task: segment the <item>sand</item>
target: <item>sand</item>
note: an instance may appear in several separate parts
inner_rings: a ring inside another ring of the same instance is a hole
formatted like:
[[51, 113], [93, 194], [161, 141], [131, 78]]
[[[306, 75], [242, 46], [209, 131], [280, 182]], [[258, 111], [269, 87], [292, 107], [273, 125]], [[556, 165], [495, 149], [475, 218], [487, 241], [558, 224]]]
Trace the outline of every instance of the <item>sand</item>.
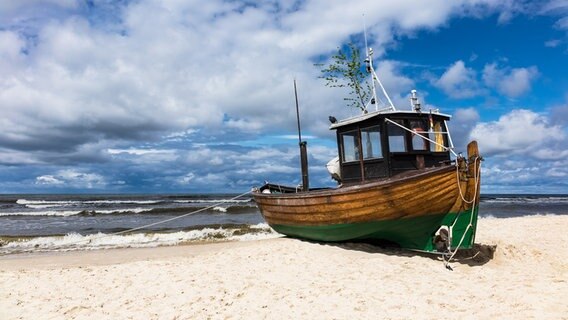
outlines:
[[[366, 244], [329, 245], [284, 238], [267, 240], [144, 249], [124, 249], [81, 252], [21, 255], [0, 257], [0, 319], [318, 319], [437, 319], [451, 317], [463, 319], [568, 319], [568, 216], [532, 216], [528, 217], [502, 219], [486, 218], [479, 221], [476, 250], [460, 255], [459, 260], [452, 263], [453, 271], [446, 270], [438, 257], [398, 250], [377, 248]], [[481, 251], [473, 260], [471, 254]]]

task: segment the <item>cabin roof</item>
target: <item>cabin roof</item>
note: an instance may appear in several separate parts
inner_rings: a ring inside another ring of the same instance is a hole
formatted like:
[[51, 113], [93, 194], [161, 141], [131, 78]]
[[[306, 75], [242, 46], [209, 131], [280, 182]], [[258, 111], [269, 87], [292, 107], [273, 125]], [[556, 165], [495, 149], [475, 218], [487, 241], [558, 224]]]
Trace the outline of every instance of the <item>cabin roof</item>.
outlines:
[[[395, 116], [407, 117], [410, 115], [418, 115], [419, 113], [412, 111], [401, 111], [398, 110], [394, 111], [375, 111], [341, 120], [336, 123], [331, 124], [329, 129], [331, 130], [348, 125], [364, 121], [372, 118], [382, 116], [380, 117], [389, 118]], [[450, 115], [444, 114], [437, 112], [432, 112], [433, 115], [445, 117], [447, 121], [452, 117]], [[430, 113], [421, 113], [427, 115]]]

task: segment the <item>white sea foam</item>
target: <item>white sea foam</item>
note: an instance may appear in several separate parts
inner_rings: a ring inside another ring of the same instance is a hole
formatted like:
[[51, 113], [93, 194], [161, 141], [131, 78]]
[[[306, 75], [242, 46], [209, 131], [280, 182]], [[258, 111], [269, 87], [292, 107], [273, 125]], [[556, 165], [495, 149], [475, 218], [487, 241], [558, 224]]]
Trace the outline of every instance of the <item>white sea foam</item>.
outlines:
[[227, 208], [223, 207], [215, 207], [211, 210], [216, 211], [218, 211], [224, 213], [228, 212], [227, 211]]
[[0, 212], [0, 216], [61, 216], [63, 217], [77, 215], [87, 212], [97, 214], [110, 214], [133, 213], [139, 213], [148, 212], [152, 209], [142, 208], [122, 208], [124, 209], [116, 210], [59, 210], [33, 211], [4, 212]]
[[79, 211], [61, 211], [51, 210], [49, 211], [31, 211], [9, 212], [0, 212], [0, 216], [70, 216], [79, 214], [83, 211], [77, 210]]
[[32, 209], [45, 209], [50, 208], [61, 207], [64, 205], [56, 204], [26, 204], [25, 207]]
[[487, 203], [500, 204], [498, 203], [507, 204], [541, 204], [568, 203], [568, 197], [560, 196], [536, 196], [534, 197], [500, 197], [485, 199], [482, 200], [482, 203]]
[[558, 214], [552, 213], [536, 213], [532, 214], [528, 214], [515, 216], [496, 216], [492, 214], [485, 214], [481, 215], [480, 213], [479, 219], [506, 219], [511, 218], [530, 217], [551, 217], [558, 216]]
[[[110, 206], [119, 205], [152, 205], [164, 202], [164, 200], [133, 200], [129, 199], [113, 200], [41, 200], [19, 199], [15, 202], [28, 208], [37, 210], [48, 209], [68, 209], [80, 207], [87, 205], [93, 205], [97, 206], [102, 205]], [[201, 203], [208, 204], [228, 204], [249, 203], [251, 199], [241, 200], [219, 199], [190, 199], [186, 200], [173, 200], [174, 203], [193, 203], [197, 204]], [[45, 215], [41, 213], [37, 215]]]
[[264, 222], [263, 223], [259, 223], [255, 225], [250, 225], [249, 227], [252, 229], [263, 229], [272, 230], [268, 224]]
[[186, 243], [205, 241], [245, 241], [276, 238], [281, 236], [265, 224], [258, 224], [250, 228], [259, 230], [251, 233], [239, 234], [234, 233], [241, 229], [207, 228], [197, 230], [173, 232], [174, 233], [144, 233], [120, 235], [98, 233], [84, 236], [76, 233], [60, 236], [39, 237], [20, 241], [12, 241], [0, 247], [0, 253], [5, 254], [25, 252], [65, 251], [84, 250], [90, 250], [133, 247], [147, 247], [168, 246]]
[[95, 200], [91, 201], [85, 201], [82, 203], [89, 204], [156, 204], [161, 202], [162, 201], [154, 200]]
[[18, 204], [23, 205], [27, 207], [34, 208], [47, 208], [52, 207], [69, 206], [76, 205], [82, 203], [79, 201], [69, 201], [47, 200], [35, 200], [19, 199], [15, 202]]
[[138, 205], [156, 204], [162, 202], [158, 200], [95, 200], [81, 201], [75, 200], [71, 201], [53, 200], [35, 200], [19, 199], [15, 202], [18, 204], [23, 205], [29, 208], [37, 209], [41, 209], [57, 207], [74, 206], [85, 204], [105, 204], [109, 205], [124, 204], [140, 204]]
[[176, 200], [173, 202], [180, 203], [247, 203], [252, 201], [249, 199], [240, 200], [222, 199], [191, 199], [186, 200]]

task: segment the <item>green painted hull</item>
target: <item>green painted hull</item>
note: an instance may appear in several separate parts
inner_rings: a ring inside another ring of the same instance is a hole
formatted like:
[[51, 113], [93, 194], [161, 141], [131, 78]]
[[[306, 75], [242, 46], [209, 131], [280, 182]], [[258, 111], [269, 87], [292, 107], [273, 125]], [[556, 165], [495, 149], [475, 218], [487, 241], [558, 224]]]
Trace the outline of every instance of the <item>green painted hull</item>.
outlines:
[[[275, 224], [270, 226], [277, 232], [293, 237], [319, 241], [336, 242], [362, 240], [384, 240], [395, 243], [403, 248], [427, 251], [436, 251], [433, 241], [435, 232], [443, 225], [448, 226], [454, 225], [452, 229], [452, 240], [451, 245], [452, 249], [458, 248], [471, 248], [475, 240], [475, 233], [477, 225], [477, 206], [473, 211], [469, 210], [459, 213], [435, 214], [412, 218], [404, 218], [392, 220], [363, 222], [358, 223], [320, 225], [316, 226], [282, 225]], [[468, 229], [471, 220], [472, 226]], [[461, 246], [459, 243], [463, 236]]]

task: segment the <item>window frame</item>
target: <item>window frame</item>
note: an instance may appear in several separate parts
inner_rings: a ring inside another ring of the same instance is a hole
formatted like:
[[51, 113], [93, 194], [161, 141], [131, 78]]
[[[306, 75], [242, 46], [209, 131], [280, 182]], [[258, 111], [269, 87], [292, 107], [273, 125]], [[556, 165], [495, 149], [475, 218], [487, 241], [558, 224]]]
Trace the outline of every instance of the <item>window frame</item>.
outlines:
[[410, 139], [412, 151], [423, 152], [430, 152], [430, 142], [423, 138], [429, 138], [428, 130], [428, 124], [426, 120], [422, 119], [410, 119], [408, 127], [414, 132], [410, 135]]
[[[382, 129], [381, 125], [373, 125], [369, 126], [360, 128], [361, 141], [361, 145], [363, 161], [384, 159], [383, 145], [382, 140]], [[370, 146], [372, 150], [370, 157], [367, 154], [367, 147], [364, 145], [369, 142], [370, 140]], [[370, 139], [366, 142], [367, 138], [365, 136], [366, 132], [370, 134]], [[379, 154], [376, 156], [374, 155], [377, 150]], [[373, 133], [377, 133], [377, 136], [373, 137]], [[375, 151], [374, 147], [378, 147]], [[369, 130], [371, 129], [377, 129], [375, 130]], [[372, 143], [375, 142], [375, 144]]]
[[[360, 145], [361, 143], [360, 133], [358, 129], [354, 129], [340, 133], [341, 151], [341, 163], [350, 163], [359, 162], [361, 159]], [[353, 137], [353, 146], [351, 150], [349, 150], [353, 152], [353, 159], [347, 160], [346, 157], [346, 150], [345, 137], [347, 136]]]
[[[407, 131], [391, 123], [387, 123], [387, 138], [386, 140], [388, 144], [388, 148], [390, 153], [406, 153], [410, 152], [407, 139]], [[392, 137], [402, 137], [403, 146], [403, 150], [393, 150], [391, 140]], [[398, 124], [406, 127], [405, 120], [399, 120], [391, 119]], [[396, 129], [397, 133], [402, 133], [402, 135], [393, 135]]]

